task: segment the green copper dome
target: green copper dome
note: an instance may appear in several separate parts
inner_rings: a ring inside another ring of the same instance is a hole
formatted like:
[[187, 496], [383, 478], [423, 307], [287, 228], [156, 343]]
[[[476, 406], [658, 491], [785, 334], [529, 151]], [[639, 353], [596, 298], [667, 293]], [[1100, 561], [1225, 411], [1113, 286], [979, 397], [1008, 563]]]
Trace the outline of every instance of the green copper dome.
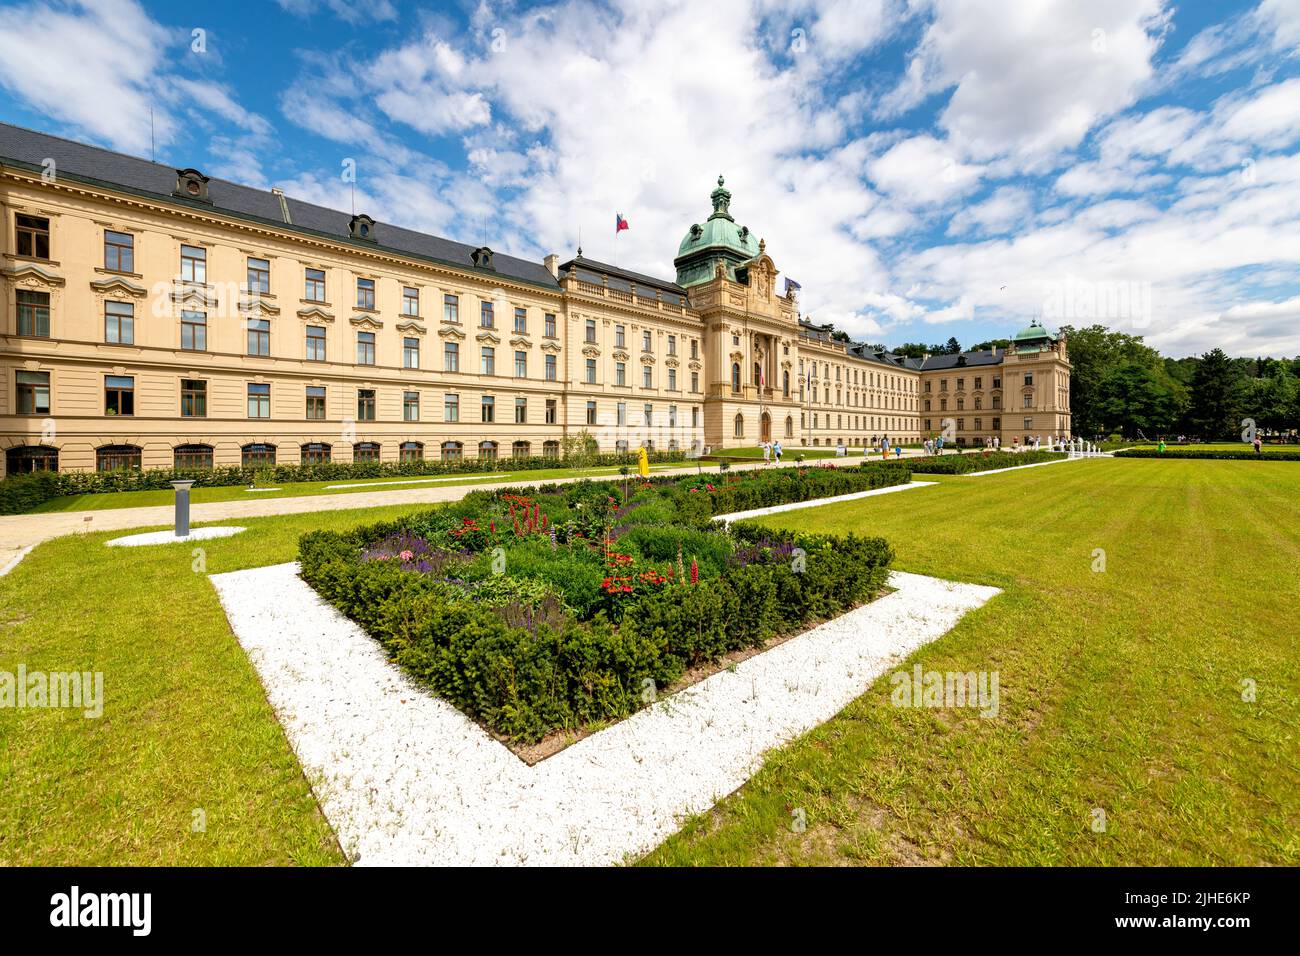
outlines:
[[1054, 339], [1054, 336], [1037, 320], [1033, 320], [1030, 325], [1020, 330], [1014, 337], [1014, 342], [1029, 342]]
[[731, 192], [725, 188], [723, 176], [719, 176], [717, 187], [710, 195], [714, 210], [705, 222], [693, 224], [680, 244], [675, 264], [678, 268], [678, 283], [684, 286], [712, 279], [716, 262], [721, 260], [726, 263], [729, 277], [734, 278], [734, 265], [754, 259], [759, 253], [758, 240], [748, 228], [737, 224], [729, 211]]

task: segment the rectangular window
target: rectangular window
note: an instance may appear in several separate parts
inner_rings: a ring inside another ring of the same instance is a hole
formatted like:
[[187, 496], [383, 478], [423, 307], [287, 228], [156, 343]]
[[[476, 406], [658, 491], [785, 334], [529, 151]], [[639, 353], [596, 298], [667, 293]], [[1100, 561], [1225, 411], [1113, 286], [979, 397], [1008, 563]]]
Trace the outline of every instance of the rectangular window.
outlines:
[[180, 396], [181, 400], [180, 411], [181, 417], [206, 418], [206, 401], [207, 393], [206, 388], [207, 382], [202, 380], [182, 379], [180, 383]]
[[270, 337], [270, 321], [265, 319], [248, 319], [247, 324], [247, 354], [254, 356], [270, 356], [270, 351], [269, 341]]
[[594, 319], [587, 319], [585, 322], [585, 341], [589, 343], [594, 343], [596, 340], [596, 323]]
[[495, 351], [494, 347], [484, 346], [481, 349], [481, 374], [490, 376], [495, 374]]
[[206, 350], [206, 314], [201, 312], [183, 311], [181, 315], [181, 348], [187, 350], [202, 351]]
[[669, 405], [669, 427], [675, 428], [678, 424], [677, 417], [677, 405]]
[[404, 337], [403, 342], [403, 367], [410, 369], [418, 369], [420, 366], [420, 342], [418, 338], [412, 337]]
[[444, 398], [444, 422], [453, 423], [459, 421], [459, 396], [456, 394], [446, 394]]
[[17, 289], [16, 294], [17, 318], [17, 334], [25, 336], [50, 337], [50, 293]]
[[410, 287], [403, 287], [402, 311], [404, 315], [411, 316], [420, 316], [420, 296], [418, 288]]
[[16, 252], [18, 256], [48, 260], [50, 256], [50, 239], [49, 220], [45, 218], [19, 214], [15, 216], [16, 230]]
[[556, 356], [548, 354], [545, 358], [545, 379], [548, 381], [556, 381]]
[[651, 332], [645, 331], [643, 334], [643, 351], [647, 353], [652, 352], [652, 337]]
[[180, 277], [182, 281], [200, 283], [206, 283], [206, 249], [202, 247], [191, 246], [182, 244], [181, 248]]
[[553, 399], [546, 399], [545, 408], [545, 424], [557, 424], [557, 400]]
[[699, 425], [699, 407], [692, 407], [692, 427], [696, 429]]
[[647, 388], [651, 388], [653, 385], [652, 366], [643, 366], [643, 387]]
[[444, 370], [448, 372], [459, 372], [459, 348], [458, 343], [452, 342], [446, 342], [444, 345]]
[[314, 326], [306, 326], [306, 359], [313, 361], [326, 361], [326, 327]]
[[653, 425], [653, 406], [650, 404], [643, 405], [644, 425], [648, 427]]
[[547, 313], [544, 318], [544, 336], [551, 338], [556, 338], [556, 315]]
[[403, 397], [403, 421], [414, 422], [419, 421], [419, 393], [416, 391], [405, 391]]
[[668, 375], [668, 382], [667, 387], [669, 391], [677, 391], [677, 383], [676, 378], [678, 370], [670, 368], [667, 373]]
[[376, 413], [376, 393], [374, 389], [358, 389], [357, 394], [357, 421], [374, 421]]
[[129, 233], [114, 232], [106, 230], [104, 242], [104, 268], [109, 271], [128, 273], [134, 273], [134, 236]]
[[135, 342], [135, 306], [129, 302], [104, 302], [104, 341], [112, 345], [130, 345]]
[[325, 274], [324, 270], [308, 268], [305, 271], [304, 300], [322, 303], [326, 301], [326, 293]]
[[992, 388], [997, 389], [1001, 388], [1001, 380], [1000, 376], [994, 376], [992, 380]]
[[695, 393], [699, 392], [699, 372], [691, 372], [691, 392]]
[[668, 355], [673, 356], [677, 354], [676, 346], [677, 346], [677, 336], [669, 334], [667, 338]]
[[527, 314], [526, 309], [517, 307], [514, 311], [514, 332], [523, 334], [527, 332]]
[[374, 365], [376, 360], [375, 349], [375, 333], [369, 332], [357, 332], [356, 363], [362, 365]]
[[453, 323], [459, 323], [459, 301], [458, 296], [450, 294], [444, 294], [444, 310], [443, 321]]
[[626, 386], [626, 362], [616, 362], [616, 380], [615, 384], [618, 386]]
[[982, 377], [976, 376], [974, 379], [974, 389], [978, 390], [982, 389]]
[[105, 376], [105, 415], [129, 416], [134, 414], [134, 376]]
[[1027, 432], [1034, 428], [1034, 421], [1032, 417], [1025, 417], [1024, 420], [1024, 428]]
[[1032, 386], [1034, 382], [1032, 372], [1028, 371], [1024, 373], [1024, 386]]
[[1027, 393], [1023, 395], [1023, 408], [1032, 408], [1033, 404], [1033, 399], [1031, 394]]
[[494, 310], [493, 303], [485, 301], [481, 302], [480, 313], [480, 326], [483, 328], [495, 328]]
[[695, 339], [691, 339], [690, 346], [690, 357], [693, 359], [698, 359], [698, 341]]
[[527, 399], [522, 397], [515, 398], [515, 424], [527, 424]]
[[248, 418], [270, 419], [270, 384], [249, 383], [247, 387]]
[[481, 399], [481, 419], [482, 423], [495, 423], [495, 401], [494, 396], [484, 395]]
[[594, 426], [597, 422], [597, 403], [594, 401], [586, 401], [586, 424]]
[[322, 386], [306, 386], [306, 419], [311, 420], [324, 420], [326, 416], [326, 388]]
[[626, 403], [621, 402], [616, 405], [616, 424], [619, 426], [626, 426]]
[[357, 299], [356, 304], [357, 308], [363, 309], [374, 310], [376, 306], [375, 281], [371, 279], [367, 279], [357, 278]]
[[247, 284], [249, 292], [270, 293], [270, 265], [269, 260], [250, 257], [247, 260]]
[[593, 357], [585, 360], [585, 382], [588, 384], [596, 384], [596, 361]]
[[527, 377], [527, 352], [516, 350], [514, 354], [514, 374], [516, 378], [523, 378]]
[[625, 348], [625, 325], [616, 325], [615, 330], [615, 347], [620, 348]]
[[18, 414], [31, 415], [44, 415], [50, 413], [50, 372], [16, 371], [16, 402]]

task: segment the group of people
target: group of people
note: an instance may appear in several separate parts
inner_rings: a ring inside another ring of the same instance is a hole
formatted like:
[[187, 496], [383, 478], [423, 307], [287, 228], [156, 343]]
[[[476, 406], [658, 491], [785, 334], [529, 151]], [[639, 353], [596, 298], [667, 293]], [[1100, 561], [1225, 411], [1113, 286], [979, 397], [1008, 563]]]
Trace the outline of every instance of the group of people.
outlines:
[[774, 463], [779, 465], [783, 454], [783, 448], [779, 440], [774, 442], [770, 441], [763, 441], [760, 446], [762, 450], [764, 462], [769, 464]]

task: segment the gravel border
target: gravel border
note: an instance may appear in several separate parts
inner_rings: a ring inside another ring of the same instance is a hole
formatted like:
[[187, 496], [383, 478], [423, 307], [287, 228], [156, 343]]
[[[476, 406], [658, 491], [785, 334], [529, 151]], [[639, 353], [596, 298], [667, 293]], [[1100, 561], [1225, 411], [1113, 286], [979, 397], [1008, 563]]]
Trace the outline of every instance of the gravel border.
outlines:
[[412, 684], [367, 634], [320, 599], [290, 563], [211, 576], [233, 631], [248, 654], [339, 842], [353, 862], [372, 865], [610, 865], [644, 855], [678, 829], [686, 815], [705, 811], [759, 770], [765, 753], [828, 720], [865, 691], [874, 679], [999, 593], [999, 589], [895, 572], [889, 578], [893, 593], [698, 682], [530, 768], [455, 708]]
[[110, 547], [131, 547], [157, 545], [173, 543], [183, 543], [229, 537], [245, 531], [245, 527], [229, 526], [212, 526], [214, 527], [192, 528], [186, 536], [178, 536], [171, 530], [142, 533], [109, 540], [105, 544]]
[[1078, 458], [1070, 458], [1056, 459], [1044, 462], [1037, 462], [1030, 464], [1005, 468], [966, 473], [960, 477], [982, 477], [1000, 474], [1012, 471], [1076, 461], [1091, 460], [1087, 458], [1080, 457]]
[[939, 484], [933, 481], [913, 481], [908, 483], [830, 497], [820, 498], [715, 516], [713, 520], [727, 524], [736, 521], [788, 511], [838, 503]]

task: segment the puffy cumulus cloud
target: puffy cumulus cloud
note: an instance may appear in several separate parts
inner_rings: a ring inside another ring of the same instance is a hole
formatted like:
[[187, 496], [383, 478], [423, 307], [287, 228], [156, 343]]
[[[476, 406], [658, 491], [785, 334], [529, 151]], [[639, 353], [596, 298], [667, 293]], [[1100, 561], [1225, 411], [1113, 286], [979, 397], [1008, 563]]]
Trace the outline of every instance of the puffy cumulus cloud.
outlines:
[[1273, 48], [1293, 53], [1300, 48], [1300, 6], [1292, 0], [1262, 0], [1255, 12], [1256, 17], [1264, 28], [1271, 31]]
[[949, 145], [928, 135], [919, 135], [899, 142], [867, 166], [868, 175], [877, 188], [904, 203], [920, 205], [942, 202], [972, 191], [978, 184], [980, 171], [978, 167], [960, 162]]
[[886, 100], [898, 110], [940, 91], [952, 89], [938, 122], [958, 147], [977, 160], [1015, 154], [1021, 166], [1032, 169], [1051, 163], [1061, 152], [1075, 148], [1098, 123], [1132, 105], [1155, 71], [1152, 63], [1167, 16], [1163, 0], [1093, 0], [1085, 4], [1064, 0], [920, 0], [932, 16], [903, 81]]
[[1032, 222], [1034, 205], [1032, 192], [1027, 188], [1007, 185], [998, 187], [983, 201], [963, 207], [950, 221], [947, 233], [953, 237], [969, 233], [986, 234], [999, 234], [1027, 227]]

